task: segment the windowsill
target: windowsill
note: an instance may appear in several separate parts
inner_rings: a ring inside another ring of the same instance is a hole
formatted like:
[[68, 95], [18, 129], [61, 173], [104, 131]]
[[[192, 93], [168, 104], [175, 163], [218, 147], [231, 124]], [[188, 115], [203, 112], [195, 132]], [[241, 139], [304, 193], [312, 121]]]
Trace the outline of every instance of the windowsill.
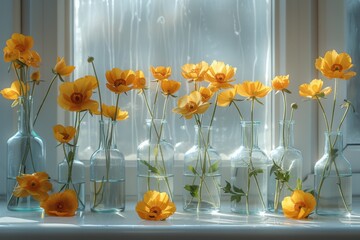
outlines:
[[0, 239], [9, 239], [13, 240], [20, 239], [53, 240], [57, 239], [68, 240], [83, 238], [87, 240], [96, 239], [169, 239], [173, 238], [204, 239], [237, 239], [241, 238], [246, 239], [305, 239], [351, 239], [360, 236], [360, 198], [353, 198], [353, 215], [349, 217], [328, 217], [312, 215], [308, 220], [295, 220], [287, 219], [281, 215], [267, 214], [263, 216], [244, 216], [230, 213], [228, 202], [225, 202], [221, 212], [214, 214], [191, 214], [183, 212], [181, 202], [177, 200], [178, 211], [170, 218], [165, 221], [154, 222], [141, 220], [137, 215], [134, 209], [135, 202], [132, 198], [128, 200], [125, 211], [120, 213], [93, 213], [88, 210], [73, 217], [54, 217], [44, 216], [42, 212], [15, 212], [7, 211], [3, 200], [0, 205]]

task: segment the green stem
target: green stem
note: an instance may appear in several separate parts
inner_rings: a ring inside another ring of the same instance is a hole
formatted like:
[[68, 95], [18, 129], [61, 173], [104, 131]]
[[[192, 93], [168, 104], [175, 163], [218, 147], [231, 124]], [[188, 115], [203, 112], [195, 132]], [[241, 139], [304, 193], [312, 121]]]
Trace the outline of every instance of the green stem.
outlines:
[[91, 63], [94, 73], [97, 83], [98, 93], [99, 97], [100, 111], [100, 115], [102, 122], [103, 120], [103, 116], [102, 101], [101, 93], [100, 88], [100, 84], [97, 74], [95, 66], [93, 62], [93, 60]]
[[45, 95], [37, 112], [35, 118], [33, 122], [33, 124], [34, 126], [36, 122], [42, 108], [45, 102], [45, 101], [47, 98], [51, 88], [58, 75], [56, 74], [55, 74], [52, 79], [50, 84]]
[[240, 110], [235, 101], [233, 101], [233, 104], [237, 110], [238, 114], [239, 112], [240, 120], [243, 121], [243, 116]]
[[334, 96], [332, 110], [331, 121], [330, 126], [330, 130], [332, 130], [333, 126], [334, 117], [335, 113], [336, 100], [337, 92], [337, 79], [335, 79], [334, 82]]

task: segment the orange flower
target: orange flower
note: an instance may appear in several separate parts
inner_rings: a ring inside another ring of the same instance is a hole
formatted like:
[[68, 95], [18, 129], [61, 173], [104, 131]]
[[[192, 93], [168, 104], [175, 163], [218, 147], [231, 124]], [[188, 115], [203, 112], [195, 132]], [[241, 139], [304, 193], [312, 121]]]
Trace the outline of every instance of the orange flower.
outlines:
[[226, 66], [224, 62], [213, 61], [205, 75], [205, 80], [209, 82], [212, 88], [213, 86], [215, 90], [232, 87], [233, 86], [229, 83], [235, 80], [234, 77], [236, 70], [237, 69], [232, 67], [228, 65], [227, 64]]
[[144, 194], [144, 196], [143, 201], [138, 202], [136, 206], [136, 210], [138, 214], [139, 217], [145, 220], [151, 220], [155, 221], [164, 220], [175, 213], [176, 209], [176, 207], [174, 203], [169, 200], [169, 197], [165, 192], [149, 191]]
[[131, 70], [126, 70], [122, 71], [122, 70], [118, 68], [114, 68], [110, 71], [106, 71], [106, 77], [107, 81], [106, 85], [109, 90], [113, 92], [119, 94], [131, 90], [130, 84], [131, 86], [136, 76], [135, 73]]
[[93, 82], [94, 77], [90, 76], [86, 76], [78, 79], [73, 82], [65, 82], [60, 85], [59, 89], [60, 93], [57, 101], [60, 107], [66, 110], [79, 112], [81, 111], [88, 110], [92, 112], [96, 111], [98, 107], [98, 102], [91, 99], [94, 87], [94, 80]]
[[55, 216], [59, 216], [63, 217], [68, 216], [74, 216], [76, 211], [78, 207], [78, 201], [77, 196], [75, 191], [71, 189], [68, 189], [63, 192], [55, 193], [49, 196], [48, 200], [40, 202], [40, 207], [42, 207], [47, 215]]
[[211, 89], [204, 87], [200, 87], [199, 91], [201, 95], [202, 99], [201, 98], [202, 102], [207, 102], [211, 99], [214, 94], [213, 90], [212, 92]]
[[68, 76], [74, 71], [75, 67], [76, 66], [70, 66], [66, 65], [65, 59], [63, 58], [57, 57], [57, 62], [53, 70], [55, 73], [59, 75], [64, 77]]
[[40, 82], [40, 72], [38, 71], [36, 71], [32, 73], [30, 77], [30, 79], [38, 85]]
[[181, 83], [177, 81], [173, 80], [163, 79], [163, 81], [161, 81], [161, 88], [164, 95], [172, 95], [178, 91], [180, 89]]
[[282, 202], [282, 208], [285, 216], [289, 218], [298, 219], [302, 219], [308, 217], [308, 216], [314, 209], [316, 205], [316, 201], [313, 195], [309, 193], [307, 193], [301, 190], [295, 190], [292, 194], [291, 196], [285, 197], [283, 201]]
[[170, 76], [172, 72], [171, 67], [160, 66], [156, 67], [151, 66], [150, 69], [153, 76], [156, 80], [161, 80], [166, 79]]
[[53, 130], [54, 136], [56, 140], [62, 143], [67, 143], [71, 141], [74, 137], [75, 136], [76, 130], [74, 127], [70, 126], [64, 126], [59, 124], [54, 126], [53, 125]]
[[323, 89], [322, 90], [323, 82], [323, 81], [319, 79], [314, 79], [309, 83], [311, 84], [303, 84], [299, 86], [299, 95], [303, 97], [314, 99], [319, 98], [317, 97], [321, 98], [331, 93], [332, 90], [331, 87], [327, 87]]
[[7, 40], [6, 43], [7, 48], [13, 51], [15, 50], [19, 52], [20, 55], [27, 52], [28, 51], [33, 47], [33, 38], [30, 36], [26, 36], [22, 34], [17, 33], [13, 33], [15, 34], [12, 34], [11, 39]]
[[135, 78], [133, 82], [133, 87], [131, 88], [136, 89], [138, 89], [140, 93], [142, 91], [146, 88], [146, 80], [144, 74], [141, 70], [139, 70], [135, 72]]
[[205, 73], [207, 72], [209, 67], [207, 63], [204, 61], [202, 61], [196, 64], [186, 64], [182, 66], [182, 73], [181, 73], [184, 78], [190, 81], [195, 81], [199, 82], [204, 80]]
[[266, 96], [271, 90], [271, 88], [262, 84], [262, 83], [258, 81], [254, 82], [250, 81], [246, 81], [242, 83], [237, 85], [236, 90], [237, 88], [237, 93], [242, 96], [248, 98], [262, 98]]
[[347, 80], [355, 76], [357, 72], [349, 71], [348, 70], [353, 67], [352, 60], [350, 56], [346, 53], [341, 53], [339, 54], [334, 50], [330, 51], [327, 51], [324, 57], [325, 58], [320, 57], [316, 59], [315, 66], [322, 74], [328, 78], [338, 78], [342, 79]]
[[46, 200], [48, 197], [48, 193], [46, 193], [52, 189], [52, 185], [49, 181], [49, 177], [47, 173], [43, 172], [35, 172], [37, 173], [29, 174], [24, 174], [20, 176], [17, 176], [17, 179], [18, 185], [14, 190], [13, 192], [14, 196], [19, 197], [27, 197], [31, 195], [35, 200], [41, 201]]
[[287, 76], [276, 76], [272, 81], [272, 88], [277, 91], [283, 91], [283, 90], [288, 88], [290, 82], [289, 79], [289, 75], [285, 75]]
[[190, 95], [186, 95], [180, 98], [179, 98], [178, 102], [177, 107], [173, 109], [173, 112], [180, 114], [187, 119], [191, 119], [194, 113], [195, 114], [203, 114], [207, 110], [210, 105], [210, 103], [206, 102], [202, 102], [202, 98], [201, 94], [197, 91], [193, 91]]
[[[117, 121], [121, 121], [127, 119], [129, 116], [127, 111], [121, 111], [121, 109], [119, 108], [115, 109], [117, 108], [114, 106], [109, 106], [105, 104], [102, 104], [103, 117], [104, 116], [112, 119], [112, 121], [119, 120]], [[100, 111], [93, 112], [95, 113], [93, 114], [99, 115], [101, 114]], [[116, 114], [116, 119], [115, 118], [115, 110], [117, 110]]]
[[27, 84], [25, 88], [25, 84], [22, 82], [17, 80], [13, 82], [12, 83], [10, 87], [11, 88], [5, 88], [2, 90], [0, 92], [4, 98], [11, 100], [15, 100], [16, 101], [20, 96], [24, 95], [23, 92], [24, 90], [29, 91], [30, 88], [28, 84]]
[[227, 90], [224, 91], [219, 94], [217, 100], [217, 105], [223, 107], [229, 106], [234, 100], [236, 95], [236, 89], [234, 86], [234, 88]]
[[41, 58], [39, 54], [35, 51], [31, 50], [30, 51], [24, 52], [21, 56], [20, 60], [28, 66], [34, 67], [37, 68], [40, 66]]

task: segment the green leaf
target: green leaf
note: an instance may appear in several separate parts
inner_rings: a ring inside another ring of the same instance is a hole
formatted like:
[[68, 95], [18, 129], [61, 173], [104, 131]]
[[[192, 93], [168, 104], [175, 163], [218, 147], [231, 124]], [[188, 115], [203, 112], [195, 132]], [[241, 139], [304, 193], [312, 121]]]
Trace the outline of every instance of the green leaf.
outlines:
[[261, 169], [254, 169], [250, 172], [249, 173], [249, 177], [253, 176], [257, 176], [258, 174], [263, 173], [263, 170]]
[[228, 181], [224, 181], [226, 182], [226, 186], [222, 188], [225, 194], [226, 193], [231, 193], [232, 192], [231, 189], [231, 185]]
[[241, 189], [237, 187], [234, 185], [233, 188], [234, 192], [242, 194], [246, 195], [245, 194], [245, 192]]
[[239, 195], [232, 195], [231, 198], [231, 202], [234, 201], [236, 201], [238, 204], [241, 200], [241, 196]]
[[184, 189], [188, 191], [189, 191], [191, 196], [196, 198], [198, 197], [198, 193], [199, 187], [198, 185], [185, 185]]
[[291, 91], [287, 89], [283, 89], [283, 91], [289, 94], [291, 94]]
[[212, 164], [209, 168], [209, 173], [213, 173], [218, 171], [219, 167], [219, 161], [216, 161], [216, 162]]
[[155, 167], [154, 167], [150, 164], [144, 160], [141, 160], [140, 162], [147, 166], [151, 172], [156, 174], [160, 174], [160, 171]]
[[198, 175], [197, 171], [196, 170], [193, 166], [189, 165], [191, 166], [188, 166], [188, 170], [192, 172], [194, 175]]

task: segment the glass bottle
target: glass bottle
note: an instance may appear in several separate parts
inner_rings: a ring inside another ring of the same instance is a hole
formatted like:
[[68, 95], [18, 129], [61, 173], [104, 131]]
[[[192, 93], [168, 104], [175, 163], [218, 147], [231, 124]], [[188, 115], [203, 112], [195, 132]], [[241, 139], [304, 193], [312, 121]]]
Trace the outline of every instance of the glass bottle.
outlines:
[[210, 126], [203, 126], [200, 128], [195, 124], [195, 137], [194, 146], [187, 151], [184, 156], [184, 173], [183, 204], [183, 209], [186, 211], [199, 212], [211, 212], [220, 210], [221, 182], [221, 174], [220, 170], [221, 166], [221, 158], [217, 151], [211, 146], [212, 136]]
[[253, 123], [250, 121], [241, 121], [242, 129], [242, 144], [231, 156], [231, 182], [232, 186], [242, 190], [244, 194], [242, 196], [240, 201], [235, 200], [231, 201], [231, 211], [234, 212], [244, 214], [261, 214], [267, 211], [267, 200], [268, 180], [270, 167], [272, 163], [264, 152], [258, 147], [258, 127], [261, 122], [255, 121]]
[[123, 154], [117, 149], [116, 142], [116, 128], [117, 122], [109, 120], [106, 134], [105, 135], [104, 121], [100, 120], [99, 122], [100, 128], [99, 135], [100, 133], [100, 139], [99, 148], [92, 154], [90, 161], [90, 186], [91, 192], [90, 203], [91, 211], [98, 212], [113, 212], [124, 211], [125, 207], [125, 160]]
[[341, 132], [330, 132], [332, 133], [325, 132], [325, 141], [324, 154], [319, 161], [316, 162], [314, 171], [315, 175], [315, 197], [317, 201], [316, 212], [319, 215], [346, 215], [351, 213], [352, 205], [352, 172], [350, 164], [343, 154], [343, 136]]
[[137, 149], [137, 172], [138, 186], [137, 190], [138, 196], [138, 200], [142, 200], [144, 193], [150, 190], [155, 190], [161, 192], [166, 192], [171, 200], [173, 200], [173, 181], [174, 147], [164, 139], [164, 132], [167, 126], [166, 120], [158, 119], [147, 119], [146, 122], [148, 135], [148, 139], [140, 144]]
[[18, 129], [17, 133], [8, 139], [7, 144], [7, 206], [8, 210], [19, 211], [28, 211], [41, 210], [39, 202], [32, 197], [31, 196], [22, 198], [15, 197], [13, 194], [14, 187], [18, 186], [16, 178], [22, 174], [31, 174], [37, 172], [41, 172], [45, 171], [45, 146], [42, 140], [33, 129], [33, 120], [32, 116], [33, 112], [33, 101], [31, 97], [19, 97], [18, 124]]
[[270, 156], [271, 161], [273, 161], [272, 170], [270, 173], [268, 194], [269, 210], [275, 212], [282, 211], [281, 202], [286, 196], [289, 196], [293, 193], [288, 188], [294, 189], [296, 188], [298, 179], [302, 180], [302, 163], [303, 159], [301, 151], [294, 148], [294, 134], [293, 130], [294, 126], [294, 121], [285, 121], [285, 125], [283, 121], [279, 121], [279, 144], [276, 148], [271, 151]]
[[78, 199], [78, 210], [82, 211], [85, 210], [85, 184], [86, 180], [85, 175], [85, 167], [84, 163], [78, 160], [77, 151], [78, 153], [78, 147], [76, 146], [63, 145], [64, 147], [64, 152], [66, 155], [63, 161], [58, 164], [58, 182], [60, 189], [59, 191], [63, 191], [67, 189], [72, 189], [76, 192]]

